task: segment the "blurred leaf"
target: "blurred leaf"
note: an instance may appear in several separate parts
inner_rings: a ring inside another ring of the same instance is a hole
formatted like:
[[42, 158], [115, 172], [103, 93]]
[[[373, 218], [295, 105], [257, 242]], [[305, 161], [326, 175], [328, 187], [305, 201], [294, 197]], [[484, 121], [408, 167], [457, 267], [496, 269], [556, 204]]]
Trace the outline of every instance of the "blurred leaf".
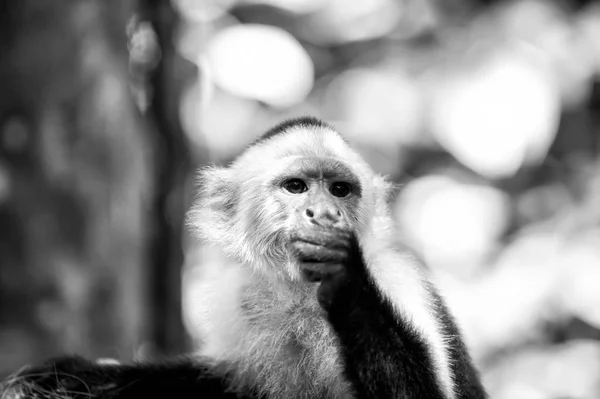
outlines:
[[207, 56], [210, 67], [210, 73], [216, 84], [235, 95], [259, 100], [277, 107], [289, 107], [303, 100], [312, 89], [314, 70], [312, 62], [308, 54], [296, 39], [284, 30], [272, 26], [253, 24], [245, 24], [227, 28], [215, 35], [208, 45]]
[[507, 199], [503, 193], [491, 187], [460, 183], [448, 177], [440, 176], [427, 176], [413, 181], [403, 188], [396, 205], [399, 222], [409, 241], [424, 257], [431, 267], [451, 270], [458, 276], [469, 272], [471, 267], [479, 267], [496, 243], [506, 224], [508, 215]]
[[434, 96], [432, 104], [432, 129], [439, 142], [460, 161], [478, 173], [489, 178], [503, 178], [512, 176], [523, 164], [538, 163], [545, 156], [556, 134], [560, 113], [560, 100], [554, 83], [546, 73], [525, 57], [513, 51], [503, 51], [481, 61], [479, 65], [457, 73], [449, 79], [447, 75], [437, 80], [438, 86], [433, 90]]
[[600, 344], [596, 341], [590, 341], [580, 340], [552, 347], [550, 346], [527, 350], [507, 356], [502, 362], [485, 376], [485, 383], [494, 394], [494, 399], [538, 398], [542, 399], [557, 398], [596, 399], [600, 396]]

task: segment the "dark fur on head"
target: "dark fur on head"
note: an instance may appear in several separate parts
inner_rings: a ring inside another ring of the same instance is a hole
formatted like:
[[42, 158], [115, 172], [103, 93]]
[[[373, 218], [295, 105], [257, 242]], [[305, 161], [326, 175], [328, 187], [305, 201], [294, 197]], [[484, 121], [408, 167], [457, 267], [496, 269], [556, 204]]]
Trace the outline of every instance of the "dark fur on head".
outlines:
[[[298, 116], [298, 117], [286, 120], [273, 127], [263, 134], [250, 145], [250, 146], [261, 143], [271, 138], [287, 132], [289, 130], [296, 127], [319, 128], [334, 131], [335, 129], [330, 124], [312, 116]], [[347, 140], [343, 136], [338, 133], [337, 134], [347, 143]]]
[[287, 131], [291, 128], [296, 127], [310, 127], [325, 128], [330, 130], [334, 130], [332, 126], [323, 121], [311, 116], [301, 116], [299, 117], [293, 118], [282, 122], [270, 129], [265, 133], [260, 136], [253, 144], [256, 144], [262, 142]]

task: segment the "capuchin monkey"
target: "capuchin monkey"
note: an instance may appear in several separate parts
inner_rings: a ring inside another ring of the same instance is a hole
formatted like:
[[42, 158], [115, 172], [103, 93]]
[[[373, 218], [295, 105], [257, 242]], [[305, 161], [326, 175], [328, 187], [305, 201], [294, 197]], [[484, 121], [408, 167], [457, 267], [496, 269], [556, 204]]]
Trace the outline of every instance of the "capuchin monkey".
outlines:
[[305, 117], [284, 122], [263, 135], [229, 166], [205, 168], [200, 175], [200, 194], [189, 215], [189, 224], [204, 241], [221, 249], [228, 262], [204, 265], [203, 295], [195, 309], [201, 316], [202, 346], [198, 354], [177, 361], [128, 365], [98, 364], [79, 357], [64, 357], [21, 372], [5, 381], [5, 391], [12, 398], [144, 398], [153, 396], [179, 398], [385, 398], [478, 399], [487, 397], [455, 322], [419, 264], [397, 244], [389, 204], [391, 184], [374, 172], [334, 128], [317, 119]]

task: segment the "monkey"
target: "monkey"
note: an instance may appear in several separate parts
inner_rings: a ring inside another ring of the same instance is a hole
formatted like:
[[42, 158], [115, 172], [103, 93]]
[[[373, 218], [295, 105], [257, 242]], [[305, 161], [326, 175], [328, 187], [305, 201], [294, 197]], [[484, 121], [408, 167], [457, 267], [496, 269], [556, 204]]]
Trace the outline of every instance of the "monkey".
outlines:
[[228, 166], [209, 166], [199, 172], [199, 194], [188, 215], [188, 224], [198, 237], [221, 251], [226, 262], [204, 265], [203, 296], [195, 305], [201, 321], [202, 345], [197, 353], [175, 361], [101, 365], [73, 355], [51, 360], [46, 364], [23, 371], [5, 382], [4, 391], [30, 394], [16, 397], [53, 398], [68, 390], [70, 397], [125, 399], [155, 395], [182, 398], [381, 398], [482, 399], [488, 397], [460, 332], [442, 298], [415, 257], [398, 244], [390, 208], [393, 185], [373, 170], [334, 127], [311, 116], [287, 120], [267, 131]]

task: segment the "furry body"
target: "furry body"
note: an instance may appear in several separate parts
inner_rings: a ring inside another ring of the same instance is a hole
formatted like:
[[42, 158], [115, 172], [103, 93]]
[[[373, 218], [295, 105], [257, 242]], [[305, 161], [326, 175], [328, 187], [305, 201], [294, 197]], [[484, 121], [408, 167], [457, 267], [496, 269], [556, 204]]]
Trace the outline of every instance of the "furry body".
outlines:
[[[300, 385], [290, 390], [292, 397], [300, 392], [307, 392], [307, 397], [326, 390], [329, 397], [342, 397], [348, 393], [346, 382], [340, 376], [340, 359], [330, 325], [310, 326], [324, 321], [315, 297], [303, 283], [296, 262], [283, 250], [287, 232], [291, 230], [289, 217], [296, 209], [272, 194], [269, 182], [297, 167], [342, 174], [340, 164], [350, 167], [361, 188], [361, 195], [347, 214], [350, 226], [356, 232], [374, 282], [403, 319], [412, 319], [411, 327], [425, 338], [434, 361], [437, 381], [449, 399], [455, 397], [447, 340], [432, 296], [424, 276], [416, 263], [397, 250], [393, 240], [393, 225], [387, 202], [392, 187], [363, 161], [332, 128], [318, 121], [308, 119], [285, 124], [266, 134], [267, 138], [251, 147], [227, 169], [206, 170], [202, 178], [204, 192], [192, 215], [192, 225], [197, 227], [201, 236], [224, 249], [226, 255], [240, 261], [231, 265], [233, 275], [252, 273], [261, 283], [250, 284], [244, 289], [230, 283], [229, 277], [217, 272], [209, 274], [214, 278], [206, 280], [206, 285], [215, 287], [216, 295], [230, 298], [240, 296], [234, 309], [219, 309], [217, 300], [206, 300], [206, 317], [199, 325], [211, 326], [220, 324], [222, 316], [236, 311], [236, 328], [227, 323], [204, 333], [206, 348], [202, 353], [212, 358], [226, 359], [250, 353], [255, 342], [265, 338], [271, 344], [259, 346], [261, 352], [251, 354], [244, 367], [266, 369], [278, 364], [278, 355], [288, 358], [285, 349], [304, 341], [311, 342], [307, 350], [315, 350], [311, 356], [297, 355], [296, 359], [315, 363], [321, 367], [282, 368], [275, 366], [266, 374], [275, 381], [267, 385], [274, 397], [287, 397], [280, 389], [290, 381], [297, 381]], [[265, 321], [253, 326], [244, 323], [254, 315], [246, 314], [240, 303], [253, 303], [253, 312]], [[301, 378], [293, 374], [297, 370], [308, 370], [314, 374], [308, 378]], [[275, 332], [260, 328], [277, 325]], [[228, 191], [224, 187], [238, 187], [237, 191]], [[233, 280], [248, 280], [246, 275]], [[235, 341], [247, 346], [235, 347]], [[262, 212], [259, 217], [245, 218]], [[227, 207], [229, 203], [236, 204], [234, 208]], [[234, 329], [239, 335], [232, 338]]]
[[291, 398], [484, 398], [485, 394], [457, 329], [439, 297], [416, 262], [399, 249], [394, 240], [393, 224], [387, 203], [391, 189], [390, 184], [374, 172], [337, 132], [322, 122], [308, 117], [287, 122], [269, 131], [227, 168], [207, 168], [201, 174], [201, 192], [189, 218], [190, 224], [205, 241], [222, 249], [225, 262], [204, 269], [204, 294], [198, 306], [204, 343], [195, 361], [176, 365], [98, 366], [83, 362], [67, 371], [99, 386], [117, 386], [95, 395], [104, 398], [144, 397], [141, 392], [157, 380], [179, 392], [177, 397], [225, 397], [232, 390], [246, 397]]

